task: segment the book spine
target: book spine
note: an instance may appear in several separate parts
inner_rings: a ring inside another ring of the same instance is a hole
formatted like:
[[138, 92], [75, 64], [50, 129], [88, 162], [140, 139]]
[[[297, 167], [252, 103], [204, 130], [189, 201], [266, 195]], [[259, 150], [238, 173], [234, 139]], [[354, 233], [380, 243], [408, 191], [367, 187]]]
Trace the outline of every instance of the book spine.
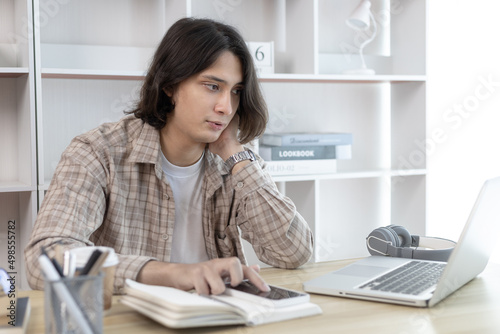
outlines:
[[323, 145], [348, 145], [352, 144], [352, 134], [348, 133], [310, 133], [308, 134], [264, 134], [260, 140], [261, 145], [276, 146], [300, 146]]
[[278, 176], [303, 175], [324, 174], [335, 173], [337, 170], [337, 161], [334, 159], [324, 159], [322, 160], [296, 160], [274, 161], [266, 161], [266, 169], [271, 176]]
[[[350, 147], [346, 148], [345, 145], [327, 145], [305, 146], [268, 146], [260, 145], [259, 150], [259, 155], [265, 160], [269, 160], [273, 161], [280, 160], [307, 160], [330, 159], [337, 159], [339, 158], [346, 159], [350, 158]], [[341, 157], [338, 153], [342, 153]]]

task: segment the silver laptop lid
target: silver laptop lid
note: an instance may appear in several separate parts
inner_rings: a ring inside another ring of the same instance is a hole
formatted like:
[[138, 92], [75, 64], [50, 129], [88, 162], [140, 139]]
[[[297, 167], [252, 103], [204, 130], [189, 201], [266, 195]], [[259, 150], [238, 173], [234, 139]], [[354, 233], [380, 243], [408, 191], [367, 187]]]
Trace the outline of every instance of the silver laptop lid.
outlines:
[[439, 281], [433, 296], [430, 301], [430, 306], [434, 305], [455, 291], [482, 272], [487, 264], [490, 256], [499, 238], [500, 228], [500, 177], [496, 178], [490, 179], [485, 182], [479, 194], [466, 224], [462, 232], [459, 240], [448, 261], [448, 263]]

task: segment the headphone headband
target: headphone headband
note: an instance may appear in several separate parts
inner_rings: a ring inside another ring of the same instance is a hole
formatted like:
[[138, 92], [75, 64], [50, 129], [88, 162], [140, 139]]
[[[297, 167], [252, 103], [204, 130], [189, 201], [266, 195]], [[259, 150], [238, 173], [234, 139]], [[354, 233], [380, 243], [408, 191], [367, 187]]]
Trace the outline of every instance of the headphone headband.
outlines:
[[[448, 259], [456, 243], [447, 239], [431, 237], [421, 237], [417, 235], [411, 235], [403, 226], [392, 225], [375, 229], [366, 239], [367, 248], [371, 255], [380, 255], [396, 257], [408, 258], [446, 262]], [[431, 248], [431, 250], [427, 249], [419, 249], [415, 247]]]

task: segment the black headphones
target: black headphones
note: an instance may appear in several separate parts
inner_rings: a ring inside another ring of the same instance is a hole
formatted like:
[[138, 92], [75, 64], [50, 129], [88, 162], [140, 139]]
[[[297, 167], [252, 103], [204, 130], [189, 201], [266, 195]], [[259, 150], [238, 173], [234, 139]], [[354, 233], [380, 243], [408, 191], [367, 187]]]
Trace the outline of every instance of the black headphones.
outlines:
[[[453, 241], [446, 239], [430, 237], [421, 237], [417, 235], [411, 235], [407, 229], [398, 225], [388, 225], [390, 226], [378, 228], [372, 231], [366, 239], [367, 248], [371, 255], [379, 255], [427, 260], [438, 261], [447, 261], [456, 243]], [[429, 249], [417, 249], [416, 247], [431, 248]]]

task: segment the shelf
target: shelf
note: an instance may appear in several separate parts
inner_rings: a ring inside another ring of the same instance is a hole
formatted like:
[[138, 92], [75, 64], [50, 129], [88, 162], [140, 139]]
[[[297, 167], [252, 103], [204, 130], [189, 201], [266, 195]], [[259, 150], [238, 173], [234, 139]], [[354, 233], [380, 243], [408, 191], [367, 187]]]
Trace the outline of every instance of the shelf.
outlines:
[[[101, 45], [65, 44], [41, 43], [42, 61], [42, 78], [104, 79], [123, 80], [143, 80], [148, 65], [155, 51], [153, 47]], [[331, 82], [340, 83], [373, 83], [396, 82], [426, 82], [426, 75], [409, 75], [387, 74], [364, 75], [328, 74], [315, 74], [312, 68], [307, 71], [298, 71], [304, 74], [284, 73], [260, 74], [261, 82], [301, 82], [312, 83], [316, 82], [325, 83]], [[392, 71], [388, 67], [385, 72]], [[327, 72], [319, 71], [319, 73], [331, 73]], [[274, 61], [279, 62], [279, 57]]]
[[49, 179], [44, 181], [46, 182], [45, 183], [41, 185], [38, 185], [38, 190], [41, 191], [47, 191], [49, 188], [51, 180]]
[[427, 170], [425, 169], [400, 169], [398, 170], [393, 170], [390, 172], [390, 176], [392, 177], [405, 176], [412, 176], [425, 175], [427, 174]]
[[[413, 169], [411, 170], [371, 170], [363, 171], [341, 172], [326, 174], [304, 175], [298, 175], [276, 176], [272, 177], [275, 182], [288, 182], [309, 181], [322, 180], [345, 179], [355, 179], [368, 178], [387, 177], [410, 176], [427, 175], [427, 169]], [[45, 184], [39, 186], [39, 191], [47, 191], [49, 187], [51, 180], [45, 180]]]
[[150, 47], [117, 46], [95, 45], [59, 44], [41, 43], [41, 48], [42, 56], [41, 61], [42, 73], [64, 75], [89, 75], [104, 76], [108, 75], [119, 76], [128, 75], [139, 76], [143, 76], [144, 70], [148, 65], [151, 58], [154, 52], [154, 48]]
[[362, 171], [340, 172], [328, 174], [304, 175], [277, 176], [273, 176], [273, 180], [276, 182], [311, 181], [322, 180], [345, 179], [377, 178], [380, 177], [388, 177], [409, 176], [426, 175], [427, 173], [426, 169], [414, 169], [410, 170], [372, 170]]
[[311, 74], [263, 74], [259, 77], [262, 82], [294, 82], [315, 83], [313, 82], [322, 83], [374, 83], [397, 82], [425, 82], [428, 78], [424, 75], [355, 75], [333, 74], [317, 74], [319, 75]]
[[[278, 73], [274, 74], [261, 74], [259, 78], [261, 82], [272, 83], [272, 82], [283, 83], [289, 82], [292, 83], [378, 83], [417, 82], [425, 82], [428, 78], [424, 75], [329, 75], [299, 74]], [[145, 76], [145, 71], [98, 70], [84, 69], [43, 68], [42, 69], [42, 78], [56, 78], [79, 79], [99, 79], [122, 80], [143, 80]]]
[[26, 67], [0, 67], [0, 78], [15, 78], [20, 77], [29, 73], [29, 69]]
[[55, 78], [78, 79], [91, 79], [114, 80], [143, 80], [145, 76], [144, 71], [131, 71], [109, 70], [101, 70], [79, 69], [46, 68], [42, 68], [42, 78]]
[[36, 187], [17, 181], [4, 181], [0, 182], [0, 193], [15, 192], [27, 192], [36, 190]]

